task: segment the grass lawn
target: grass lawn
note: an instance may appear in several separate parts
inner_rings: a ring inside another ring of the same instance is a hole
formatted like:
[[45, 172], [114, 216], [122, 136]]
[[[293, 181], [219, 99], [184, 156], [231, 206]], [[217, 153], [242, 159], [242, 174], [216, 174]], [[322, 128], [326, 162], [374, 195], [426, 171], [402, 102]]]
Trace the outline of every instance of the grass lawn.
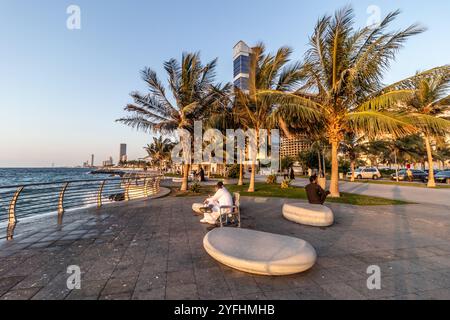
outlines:
[[[414, 187], [427, 188], [427, 184], [425, 183], [415, 182], [409, 183], [411, 182], [404, 182], [400, 181], [400, 182], [384, 180], [357, 180], [353, 183], [366, 183], [375, 184], [394, 185], [410, 187]], [[450, 188], [450, 185], [443, 185], [441, 184], [436, 186], [436, 189], [446, 189]]]
[[[306, 200], [307, 198], [305, 188], [291, 187], [288, 189], [281, 189], [279, 184], [275, 185], [270, 185], [263, 183], [256, 183], [256, 191], [253, 193], [247, 193], [248, 186], [226, 185], [227, 189], [231, 192], [239, 192], [241, 196], [258, 197], [268, 197], [281, 198]], [[394, 205], [411, 204], [403, 201], [353, 194], [345, 193], [341, 193], [341, 198], [328, 198], [326, 202], [341, 203], [355, 205], [366, 206], [389, 205]], [[199, 193], [188, 192], [182, 193], [173, 189], [172, 194], [177, 197], [202, 196], [206, 196], [214, 194], [214, 186], [202, 186]]]

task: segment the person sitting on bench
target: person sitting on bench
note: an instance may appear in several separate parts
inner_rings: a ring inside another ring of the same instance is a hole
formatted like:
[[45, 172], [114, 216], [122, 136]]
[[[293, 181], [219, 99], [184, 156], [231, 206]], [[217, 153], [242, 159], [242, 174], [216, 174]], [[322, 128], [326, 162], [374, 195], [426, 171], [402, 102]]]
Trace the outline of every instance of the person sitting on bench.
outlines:
[[[205, 203], [205, 208], [209, 208], [209, 210], [205, 210], [204, 217], [200, 222], [207, 224], [215, 225], [221, 213], [220, 210], [221, 207], [233, 207], [233, 200], [232, 196], [228, 190], [224, 186], [223, 182], [218, 182], [216, 186], [216, 192], [214, 196], [209, 198], [205, 200], [204, 205]], [[230, 213], [233, 209], [226, 209], [221, 212], [224, 213]]]
[[310, 184], [305, 187], [308, 199], [310, 204], [312, 204], [323, 205], [327, 197], [330, 193], [329, 191], [325, 191], [322, 187], [318, 185], [318, 175], [314, 175], [310, 177]]

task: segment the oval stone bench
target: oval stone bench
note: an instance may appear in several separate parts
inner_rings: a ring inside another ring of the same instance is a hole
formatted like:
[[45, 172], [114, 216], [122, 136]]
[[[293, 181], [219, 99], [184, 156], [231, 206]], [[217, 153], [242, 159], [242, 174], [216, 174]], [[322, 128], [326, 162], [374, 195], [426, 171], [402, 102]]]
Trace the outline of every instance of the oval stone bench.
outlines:
[[205, 249], [209, 255], [219, 262], [232, 268], [252, 274], [278, 276], [295, 274], [308, 270], [315, 264], [317, 256], [315, 250], [310, 244], [303, 240], [296, 238], [245, 229], [233, 228], [217, 228], [208, 233], [205, 237], [203, 243]]
[[334, 222], [334, 215], [331, 209], [325, 206], [321, 205], [316, 205], [304, 203], [295, 203], [293, 204], [285, 204], [283, 207], [283, 215], [286, 219], [296, 223], [311, 226], [322, 227], [326, 227], [331, 226]]

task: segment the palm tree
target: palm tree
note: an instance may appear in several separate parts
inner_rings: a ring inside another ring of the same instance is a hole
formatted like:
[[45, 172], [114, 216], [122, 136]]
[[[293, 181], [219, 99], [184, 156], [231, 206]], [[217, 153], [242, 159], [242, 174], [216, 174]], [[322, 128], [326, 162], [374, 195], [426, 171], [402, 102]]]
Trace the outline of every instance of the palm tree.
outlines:
[[[230, 91], [223, 91], [222, 99], [216, 100], [220, 103], [217, 103], [208, 120], [206, 123], [206, 128], [214, 128], [220, 130], [226, 136], [226, 129], [245, 129], [245, 123], [239, 115], [242, 115], [238, 112], [235, 112], [238, 107], [236, 104], [236, 100], [230, 87]], [[237, 159], [239, 164], [239, 175], [238, 186], [243, 186], [244, 184], [243, 177], [244, 179], [244, 165], [243, 163], [245, 159]], [[244, 156], [245, 150], [239, 150], [239, 154]]]
[[434, 166], [432, 145], [432, 140], [445, 135], [450, 129], [450, 121], [443, 118], [446, 111], [450, 110], [450, 65], [439, 67], [417, 74], [410, 78], [401, 81], [393, 85], [394, 88], [404, 90], [413, 90], [413, 97], [401, 107], [407, 113], [410, 120], [419, 130], [422, 134], [426, 149], [429, 168], [429, 172], [428, 187], [436, 187], [434, 176]]
[[[252, 129], [256, 131], [257, 151], [259, 148], [259, 130], [264, 129], [270, 130], [278, 126], [285, 129], [285, 124], [281, 115], [275, 116], [278, 105], [259, 95], [259, 93], [269, 90], [275, 92], [283, 92], [295, 89], [303, 77], [298, 62], [288, 66], [292, 52], [290, 47], [283, 47], [278, 50], [276, 54], [266, 53], [264, 44], [260, 43], [253, 48], [250, 60], [249, 90], [245, 91], [235, 88], [235, 93], [236, 99], [234, 111], [239, 119], [240, 125], [246, 128]], [[255, 178], [256, 170], [257, 152], [254, 152], [251, 161], [251, 177], [248, 192], [255, 192]], [[314, 119], [314, 112], [299, 107], [307, 118], [311, 120]]]
[[[143, 81], [147, 84], [149, 92], [145, 94], [137, 92], [130, 93], [135, 103], [128, 104], [124, 110], [132, 115], [116, 120], [137, 130], [158, 132], [162, 134], [173, 133], [178, 129], [184, 129], [193, 134], [195, 121], [204, 119], [209, 107], [214, 103], [217, 93], [221, 88], [214, 85], [215, 73], [217, 58], [204, 66], [201, 62], [199, 53], [183, 53], [181, 64], [176, 60], [172, 59], [164, 63], [164, 68], [168, 76], [169, 89], [172, 95], [173, 101], [167, 96], [165, 87], [157, 76], [156, 72], [149, 68], [145, 68], [141, 73]], [[188, 179], [190, 167], [190, 163], [184, 163], [183, 168], [183, 179], [181, 191], [188, 191]]]
[[338, 152], [339, 145], [347, 132], [353, 132], [370, 138], [385, 134], [400, 136], [412, 133], [415, 129], [401, 116], [375, 110], [375, 106], [387, 106], [411, 96], [410, 90], [398, 90], [387, 93], [383, 91], [381, 80], [384, 73], [389, 67], [396, 54], [409, 37], [423, 32], [422, 28], [415, 24], [403, 30], [391, 33], [386, 30], [391, 23], [399, 15], [399, 11], [388, 14], [378, 26], [359, 29], [354, 29], [354, 13], [352, 8], [346, 7], [337, 11], [334, 16], [325, 16], [319, 19], [309, 43], [310, 48], [306, 54], [302, 69], [304, 75], [306, 79], [301, 89], [294, 93], [281, 95], [273, 92], [262, 92], [284, 106], [278, 110], [281, 113], [288, 109], [298, 113], [297, 107], [302, 106], [317, 110], [321, 120], [325, 124], [324, 128], [331, 147], [332, 165], [330, 193], [332, 197], [339, 197], [339, 175]]
[[366, 148], [365, 153], [368, 155], [373, 155], [378, 158], [381, 158], [383, 162], [395, 163], [397, 174], [397, 182], [399, 181], [398, 176], [398, 172], [400, 169], [400, 164], [403, 164], [421, 162], [425, 155], [422, 151], [424, 146], [423, 139], [417, 134], [413, 135], [407, 136], [400, 139], [390, 140], [377, 140], [368, 142], [365, 147]]
[[349, 132], [344, 134], [344, 138], [340, 145], [340, 151], [348, 157], [350, 161], [350, 167], [352, 175], [351, 176], [351, 182], [354, 182], [356, 177], [355, 175], [356, 163], [361, 153], [366, 153], [368, 148], [367, 147], [367, 140], [365, 137], [356, 135], [357, 134]]
[[436, 159], [439, 160], [439, 164], [440, 163], [439, 167], [441, 170], [446, 168], [446, 164], [445, 164], [450, 158], [450, 144], [445, 141], [445, 138], [441, 137], [437, 137]]
[[164, 140], [161, 135], [159, 138], [153, 137], [153, 142], [145, 147], [144, 148], [148, 154], [148, 155], [152, 162], [152, 164], [157, 165], [161, 172], [161, 167], [163, 162], [170, 159], [172, 149], [174, 145], [172, 141], [166, 138]]

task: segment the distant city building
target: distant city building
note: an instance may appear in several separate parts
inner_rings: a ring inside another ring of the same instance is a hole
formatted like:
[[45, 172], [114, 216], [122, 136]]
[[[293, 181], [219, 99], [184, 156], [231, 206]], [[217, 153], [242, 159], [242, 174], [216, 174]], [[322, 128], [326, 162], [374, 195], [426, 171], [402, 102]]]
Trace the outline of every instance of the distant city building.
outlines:
[[111, 158], [110, 156], [109, 160], [103, 161], [103, 167], [109, 167], [114, 165], [113, 160], [112, 156]]
[[288, 157], [292, 157], [297, 158], [300, 153], [306, 151], [310, 149], [311, 145], [310, 141], [307, 140], [305, 135], [300, 134], [290, 138], [287, 137], [282, 134], [281, 139], [280, 154], [281, 158]]
[[245, 42], [239, 41], [235, 46], [233, 50], [233, 60], [234, 72], [233, 76], [234, 76], [233, 80], [234, 86], [244, 91], [244, 92], [248, 92], [249, 89], [250, 65], [252, 50]]
[[91, 167], [94, 167], [94, 154], [92, 154], [91, 157]]
[[125, 144], [120, 144], [120, 153], [119, 160], [123, 162], [126, 162], [127, 160], [127, 145]]

